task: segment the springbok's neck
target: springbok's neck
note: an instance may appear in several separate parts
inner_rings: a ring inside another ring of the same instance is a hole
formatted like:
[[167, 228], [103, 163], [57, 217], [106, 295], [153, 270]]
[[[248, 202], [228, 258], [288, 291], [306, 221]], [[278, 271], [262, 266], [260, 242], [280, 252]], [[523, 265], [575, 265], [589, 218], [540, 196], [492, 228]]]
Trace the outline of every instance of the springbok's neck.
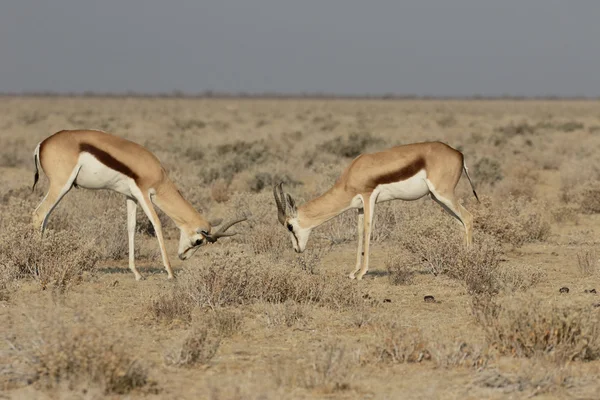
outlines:
[[298, 220], [302, 228], [313, 228], [333, 218], [347, 210], [351, 207], [352, 200], [354, 196], [335, 184], [333, 187], [323, 194], [307, 202], [298, 208]]
[[181, 194], [172, 181], [168, 180], [156, 188], [156, 193], [153, 197], [153, 201], [163, 212], [169, 216], [180, 229], [185, 226], [205, 229], [210, 226], [209, 224], [201, 215]]

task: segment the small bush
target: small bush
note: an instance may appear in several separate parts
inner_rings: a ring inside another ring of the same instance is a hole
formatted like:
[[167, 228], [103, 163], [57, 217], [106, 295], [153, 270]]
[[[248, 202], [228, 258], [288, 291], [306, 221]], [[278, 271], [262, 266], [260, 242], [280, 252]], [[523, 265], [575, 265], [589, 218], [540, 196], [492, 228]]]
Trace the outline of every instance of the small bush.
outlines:
[[271, 303], [282, 303], [289, 300], [304, 304], [318, 304], [337, 308], [357, 305], [361, 299], [355, 285], [348, 281], [340, 282], [336, 277], [333, 283], [323, 276], [311, 274], [258, 256], [251, 258], [241, 254], [234, 254], [227, 251], [220, 253], [211, 248], [211, 252], [203, 255], [202, 266], [191, 266], [186, 268], [179, 278], [183, 290], [198, 306], [214, 308], [232, 305], [249, 304], [260, 301]]
[[271, 371], [274, 380], [277, 386], [296, 387], [301, 387], [307, 389], [318, 389], [323, 392], [328, 393], [337, 392], [350, 389], [353, 376], [356, 364], [348, 354], [346, 348], [336, 343], [326, 343], [317, 350], [310, 353], [307, 358], [293, 359], [289, 358], [284, 360], [280, 360], [273, 365]]
[[592, 187], [581, 190], [579, 197], [580, 212], [584, 214], [596, 214], [600, 213], [600, 187]]
[[219, 348], [221, 342], [221, 338], [213, 332], [205, 328], [192, 328], [182, 342], [176, 349], [165, 355], [165, 363], [168, 365], [182, 366], [189, 367], [209, 363], [216, 354]]
[[598, 258], [597, 254], [595, 250], [591, 249], [578, 252], [577, 257], [577, 262], [581, 275], [585, 277], [589, 277], [595, 275], [599, 271]]
[[499, 305], [492, 300], [487, 302], [480, 302], [475, 305], [474, 310], [486, 334], [486, 339], [489, 345], [495, 348], [500, 354], [521, 357], [549, 356], [558, 361], [565, 362], [576, 360], [595, 360], [600, 358], [600, 318], [596, 310], [590, 307], [569, 307], [552, 304], [538, 300], [534, 301], [521, 299], [517, 299]]
[[[36, 336], [29, 342], [12, 343], [12, 357], [5, 358], [2, 363], [12, 361], [18, 363], [21, 367], [15, 377], [26, 382], [36, 382], [47, 388], [56, 388], [65, 382], [71, 387], [99, 387], [107, 394], [125, 394], [148, 383], [147, 372], [137, 359], [130, 355], [122, 341], [113, 334], [82, 315], [77, 315], [73, 318], [58, 314], [47, 324], [42, 321], [33, 321], [37, 324], [32, 331]], [[8, 371], [16, 372], [9, 366]]]
[[387, 363], [416, 363], [431, 360], [431, 354], [429, 348], [429, 344], [420, 331], [403, 328], [394, 323], [389, 323], [378, 327], [378, 332], [377, 336], [381, 342], [376, 343], [373, 350], [376, 361]]
[[50, 287], [61, 290], [65, 290], [80, 282], [86, 273], [93, 272], [95, 266], [100, 257], [91, 241], [83, 242], [80, 236], [71, 232], [55, 232], [47, 231], [43, 239], [30, 225], [17, 223], [7, 226], [3, 232], [5, 237], [0, 244], [0, 252], [3, 256], [0, 260], [1, 269], [8, 272], [9, 276], [20, 278], [30, 277], [38, 281], [43, 289]]
[[354, 158], [365, 152], [367, 148], [381, 145], [383, 143], [381, 139], [376, 138], [367, 132], [368, 133], [354, 133], [347, 136], [339, 136], [331, 140], [325, 142], [320, 146], [320, 150], [342, 157], [350, 158]]
[[413, 279], [414, 273], [411, 269], [405, 257], [401, 257], [395, 254], [389, 255], [385, 262], [385, 265], [388, 272], [388, 278], [391, 284], [396, 285], [407, 285], [411, 284]]
[[550, 225], [547, 221], [544, 214], [541, 213], [544, 209], [542, 205], [535, 201], [524, 198], [519, 198], [509, 197], [493, 202], [489, 197], [481, 196], [481, 203], [470, 209], [474, 215], [474, 224], [477, 229], [495, 238], [501, 242], [517, 246], [532, 242], [543, 241], [547, 239], [550, 233]]
[[500, 163], [493, 159], [487, 157], [483, 157], [477, 161], [474, 165], [473, 170], [474, 179], [476, 179], [477, 183], [488, 184], [493, 185], [503, 179], [502, 169], [501, 168]]
[[149, 313], [152, 318], [157, 321], [164, 321], [170, 323], [177, 321], [181, 321], [187, 323], [191, 322], [192, 318], [193, 302], [185, 293], [181, 293], [177, 285], [168, 291], [161, 293], [156, 297], [151, 299], [147, 307]]

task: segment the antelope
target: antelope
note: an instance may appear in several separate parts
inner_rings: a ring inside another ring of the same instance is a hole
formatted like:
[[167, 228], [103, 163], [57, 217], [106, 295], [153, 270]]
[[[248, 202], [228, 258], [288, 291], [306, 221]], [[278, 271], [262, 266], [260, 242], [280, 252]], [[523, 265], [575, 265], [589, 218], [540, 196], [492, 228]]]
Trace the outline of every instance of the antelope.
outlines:
[[294, 250], [299, 254], [304, 251], [312, 229], [350, 209], [358, 209], [358, 244], [356, 266], [353, 272], [348, 276], [352, 279], [362, 279], [369, 267], [369, 245], [375, 204], [398, 199], [408, 201], [416, 200], [428, 194], [463, 225], [465, 232], [465, 242], [467, 246], [472, 244], [473, 216], [456, 200], [455, 189], [464, 170], [477, 201], [479, 201], [462, 153], [441, 142], [424, 142], [393, 147], [380, 152], [360, 155], [354, 159], [328, 191], [298, 207], [290, 194], [283, 191], [283, 183], [274, 186], [273, 191], [278, 211], [278, 220], [289, 232]]
[[105, 189], [125, 194], [127, 206], [127, 225], [129, 245], [129, 267], [138, 281], [144, 279], [135, 266], [134, 251], [134, 242], [137, 206], [140, 205], [153, 225], [159, 244], [163, 263], [169, 280], [174, 277], [166, 250], [160, 221], [152, 204], [157, 206], [171, 218], [180, 230], [178, 255], [181, 260], [188, 260], [202, 244], [216, 242], [220, 237], [231, 236], [235, 234], [226, 230], [231, 226], [245, 220], [246, 218], [237, 219], [224, 224], [215, 232], [210, 232], [214, 225], [218, 225], [220, 221], [211, 224], [188, 202], [170, 179], [157, 157], [143, 146], [125, 139], [105, 132], [94, 130], [64, 130], [51, 135], [36, 146], [34, 153], [35, 176], [32, 190], [34, 190], [39, 178], [40, 167], [49, 180], [48, 192], [33, 213], [33, 225], [40, 228], [43, 235], [50, 214], [73, 186], [96, 190]]

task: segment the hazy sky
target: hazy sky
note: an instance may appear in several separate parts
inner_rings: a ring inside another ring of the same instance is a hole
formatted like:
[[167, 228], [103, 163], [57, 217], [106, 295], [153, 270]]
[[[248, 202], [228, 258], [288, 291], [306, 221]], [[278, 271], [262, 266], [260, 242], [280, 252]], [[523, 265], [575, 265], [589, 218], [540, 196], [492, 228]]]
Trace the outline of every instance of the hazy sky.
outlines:
[[388, 0], [188, 0], [0, 0], [0, 91], [37, 91], [168, 92], [176, 89], [192, 93], [208, 90], [238, 92], [324, 92], [345, 94], [384, 93], [428, 95], [575, 95], [600, 96], [600, 1], [536, 0]]

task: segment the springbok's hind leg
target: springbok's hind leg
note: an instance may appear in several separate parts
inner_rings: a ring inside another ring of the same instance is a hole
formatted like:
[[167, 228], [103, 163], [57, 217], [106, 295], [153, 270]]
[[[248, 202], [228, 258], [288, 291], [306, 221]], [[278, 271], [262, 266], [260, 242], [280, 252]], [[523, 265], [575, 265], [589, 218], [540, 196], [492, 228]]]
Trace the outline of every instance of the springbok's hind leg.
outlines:
[[71, 189], [81, 167], [75, 167], [69, 176], [63, 177], [53, 177], [50, 181], [48, 192], [42, 201], [35, 210], [32, 217], [32, 221], [35, 227], [40, 227], [40, 233], [43, 235], [45, 229], [50, 215], [61, 200]]
[[350, 279], [355, 279], [355, 276], [359, 271], [362, 265], [362, 261], [364, 254], [364, 209], [362, 208], [358, 210], [358, 227], [357, 225], [358, 240], [357, 257], [356, 266], [353, 272], [349, 276]]

